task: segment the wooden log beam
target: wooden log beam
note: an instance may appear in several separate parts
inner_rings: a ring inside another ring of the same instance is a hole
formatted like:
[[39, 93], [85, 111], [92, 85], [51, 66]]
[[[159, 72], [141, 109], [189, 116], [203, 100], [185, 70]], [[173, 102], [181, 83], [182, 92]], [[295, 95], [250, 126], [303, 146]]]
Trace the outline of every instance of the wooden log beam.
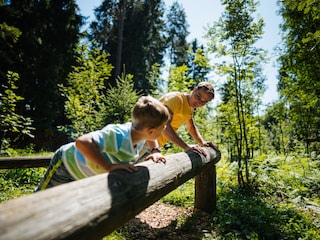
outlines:
[[24, 168], [41, 167], [45, 167], [49, 166], [50, 161], [51, 157], [49, 156], [25, 156], [23, 157], [0, 157], [0, 169], [9, 169]]
[[192, 151], [183, 152], [167, 156], [167, 164], [148, 161], [137, 164], [139, 171], [132, 173], [120, 170], [109, 173], [99, 175], [62, 185], [0, 204], [0, 239], [13, 240], [22, 240], [26, 239], [39, 240], [62, 239], [89, 240], [100, 239], [107, 235], [133, 218], [140, 212], [188, 180], [214, 165], [220, 158], [220, 152], [206, 146], [207, 157]]

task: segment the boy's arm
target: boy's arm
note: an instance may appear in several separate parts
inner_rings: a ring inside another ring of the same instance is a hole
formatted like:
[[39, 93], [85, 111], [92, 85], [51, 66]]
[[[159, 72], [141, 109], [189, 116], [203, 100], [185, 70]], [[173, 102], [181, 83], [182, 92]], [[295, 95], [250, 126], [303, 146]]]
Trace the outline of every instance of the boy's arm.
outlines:
[[167, 139], [183, 149], [185, 151], [186, 151], [192, 148], [191, 147], [181, 139], [174, 130], [170, 124], [171, 123], [168, 123], [166, 128], [163, 132]]
[[202, 146], [203, 146], [205, 142], [202, 137], [200, 133], [194, 123], [193, 118], [190, 118], [190, 119], [186, 121], [186, 126], [188, 131], [195, 141], [201, 145]]
[[195, 141], [199, 143], [202, 146], [212, 147], [218, 149], [216, 145], [215, 146], [212, 142], [208, 142], [204, 140], [203, 139], [198, 129], [194, 123], [193, 119], [191, 118], [186, 122], [186, 126], [188, 131]]
[[118, 169], [122, 169], [127, 171], [132, 172], [137, 170], [137, 168], [130, 164], [112, 164], [106, 161], [100, 151], [98, 147], [94, 141], [93, 138], [90, 133], [83, 135], [76, 139], [75, 144], [76, 148], [89, 160], [92, 161], [101, 167], [106, 171], [109, 172]]
[[172, 127], [167, 125], [167, 127], [164, 131], [165, 136], [166, 134], [167, 139], [179, 146], [185, 151], [192, 149], [206, 156], [206, 153], [200, 146], [196, 145], [189, 145], [182, 140], [176, 133], [173, 129]]
[[[165, 136], [166, 134], [167, 139], [171, 141], [182, 148], [185, 151], [192, 149], [204, 155], [206, 155], [206, 153], [200, 146], [196, 145], [189, 145], [182, 140], [183, 139], [179, 137], [171, 126], [171, 125], [168, 124], [166, 129], [164, 131]], [[192, 118], [188, 120], [187, 119], [186, 123], [188, 131], [192, 131], [189, 133], [194, 137], [196, 141], [203, 141], [193, 122]]]

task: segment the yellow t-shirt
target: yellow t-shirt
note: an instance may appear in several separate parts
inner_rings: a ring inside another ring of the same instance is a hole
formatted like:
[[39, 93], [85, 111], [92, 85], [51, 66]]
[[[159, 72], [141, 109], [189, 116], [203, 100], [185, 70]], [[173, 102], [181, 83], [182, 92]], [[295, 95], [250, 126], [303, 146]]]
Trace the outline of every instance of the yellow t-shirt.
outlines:
[[[176, 131], [179, 127], [189, 119], [193, 117], [192, 116], [194, 109], [190, 107], [190, 106], [187, 99], [187, 95], [186, 93], [176, 92], [172, 92], [165, 95], [159, 99], [159, 100], [171, 109], [173, 113], [173, 117], [171, 123], [172, 128]], [[163, 133], [158, 139], [159, 146], [163, 146], [168, 140]]]

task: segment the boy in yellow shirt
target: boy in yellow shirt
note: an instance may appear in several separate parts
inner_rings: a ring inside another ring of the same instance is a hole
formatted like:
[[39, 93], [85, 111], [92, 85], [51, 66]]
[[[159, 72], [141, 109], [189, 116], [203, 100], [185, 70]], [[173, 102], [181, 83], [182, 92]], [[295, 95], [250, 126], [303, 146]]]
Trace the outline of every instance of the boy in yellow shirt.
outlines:
[[[160, 101], [166, 105], [169, 110], [171, 117], [168, 123], [166, 128], [158, 139], [159, 147], [163, 146], [166, 142], [170, 141], [180, 147], [185, 151], [192, 149], [201, 153], [205, 155], [205, 153], [201, 146], [207, 146], [216, 147], [212, 142], [208, 142], [203, 139], [196, 126], [193, 119], [193, 114], [196, 108], [200, 108], [209, 102], [214, 99], [215, 94], [214, 89], [211, 83], [207, 82], [200, 82], [192, 91], [191, 93], [173, 92], [168, 93], [161, 97]], [[178, 136], [176, 132], [180, 126], [186, 122], [186, 127], [188, 131], [193, 138], [199, 145], [190, 145], [184, 142], [181, 137]]]

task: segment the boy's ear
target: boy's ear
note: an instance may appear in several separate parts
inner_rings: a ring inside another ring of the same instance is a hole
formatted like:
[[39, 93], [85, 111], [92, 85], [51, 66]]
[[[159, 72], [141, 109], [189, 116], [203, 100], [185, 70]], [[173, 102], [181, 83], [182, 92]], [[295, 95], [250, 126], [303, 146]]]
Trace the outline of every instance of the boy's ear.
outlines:
[[153, 130], [153, 128], [149, 127], [144, 129], [145, 133], [149, 135], [152, 134]]
[[155, 128], [151, 127], [150, 127], [148, 128], [147, 129], [147, 130], [150, 135], [154, 132]]

